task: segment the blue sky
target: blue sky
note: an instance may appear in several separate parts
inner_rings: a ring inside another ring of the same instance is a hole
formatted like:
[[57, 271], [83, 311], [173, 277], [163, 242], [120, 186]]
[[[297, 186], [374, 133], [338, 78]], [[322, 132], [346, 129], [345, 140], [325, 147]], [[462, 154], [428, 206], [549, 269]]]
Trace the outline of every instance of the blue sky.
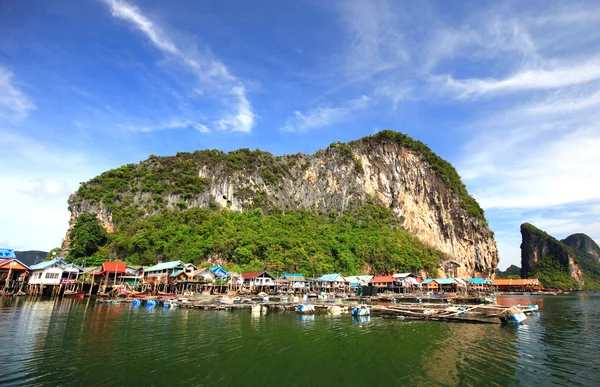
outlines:
[[17, 249], [49, 249], [60, 244], [68, 226], [67, 198], [81, 183], [110, 168], [145, 159], [150, 154], [163, 155], [208, 148], [230, 150], [243, 147], [264, 149], [275, 154], [313, 152], [333, 142], [355, 139], [383, 129], [396, 129], [417, 138], [455, 165], [469, 189], [485, 209], [500, 250], [500, 268], [519, 263], [519, 224], [527, 220], [561, 239], [574, 232], [584, 232], [600, 241], [600, 157], [600, 8], [597, 2], [559, 1], [500, 2], [394, 1], [177, 1], [89, 0], [77, 1], [8, 1], [0, 2], [0, 182], [4, 188], [0, 208], [5, 220], [0, 226], [0, 245]]

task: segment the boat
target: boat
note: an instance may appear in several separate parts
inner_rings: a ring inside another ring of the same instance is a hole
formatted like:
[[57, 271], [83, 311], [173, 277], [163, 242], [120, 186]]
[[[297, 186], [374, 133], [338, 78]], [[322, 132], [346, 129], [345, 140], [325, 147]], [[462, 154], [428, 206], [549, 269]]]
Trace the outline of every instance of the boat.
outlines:
[[314, 314], [315, 312], [315, 306], [310, 304], [301, 304], [296, 307], [296, 313], [301, 314]]
[[352, 315], [355, 316], [366, 316], [370, 315], [370, 310], [367, 306], [361, 305], [362, 306], [353, 307], [352, 310]]
[[503, 311], [499, 315], [500, 320], [504, 324], [520, 324], [528, 318], [523, 311], [517, 306], [513, 306]]
[[158, 295], [162, 297], [177, 297], [177, 294], [175, 293], [167, 293], [158, 291], [157, 294]]
[[526, 314], [530, 314], [539, 310], [539, 308], [537, 304], [533, 304], [535, 305], [530, 305], [525, 308], [525, 309], [521, 311]]

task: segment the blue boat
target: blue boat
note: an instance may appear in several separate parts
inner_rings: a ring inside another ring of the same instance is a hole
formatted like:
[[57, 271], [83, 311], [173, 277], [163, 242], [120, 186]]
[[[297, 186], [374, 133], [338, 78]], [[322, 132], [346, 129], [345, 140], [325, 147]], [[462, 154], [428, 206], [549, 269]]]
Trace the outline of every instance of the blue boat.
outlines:
[[361, 305], [362, 306], [353, 307], [352, 310], [352, 315], [355, 316], [369, 316], [370, 314], [370, 310], [367, 306]]
[[299, 314], [313, 314], [315, 313], [315, 309], [314, 305], [306, 304], [301, 304], [296, 307], [296, 312]]

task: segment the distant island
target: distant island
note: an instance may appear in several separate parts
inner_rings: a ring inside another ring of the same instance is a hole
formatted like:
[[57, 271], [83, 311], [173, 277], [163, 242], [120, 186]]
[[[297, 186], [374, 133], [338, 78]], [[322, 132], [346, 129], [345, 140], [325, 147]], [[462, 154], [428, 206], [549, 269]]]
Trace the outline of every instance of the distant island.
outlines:
[[521, 227], [522, 240], [521, 249], [521, 277], [526, 278], [538, 278], [543, 285], [549, 288], [566, 289], [600, 290], [600, 248], [590, 237], [584, 234], [574, 234], [560, 241], [529, 223], [523, 223]]

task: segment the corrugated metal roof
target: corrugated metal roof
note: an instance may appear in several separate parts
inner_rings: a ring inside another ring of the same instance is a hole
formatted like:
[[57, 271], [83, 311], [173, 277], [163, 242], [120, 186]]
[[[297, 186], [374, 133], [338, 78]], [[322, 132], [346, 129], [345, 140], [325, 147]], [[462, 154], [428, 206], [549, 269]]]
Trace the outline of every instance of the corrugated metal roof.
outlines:
[[429, 278], [424, 280], [420, 283], [423, 285], [426, 285], [432, 281], [433, 279], [431, 278]]
[[13, 262], [14, 262], [22, 266], [25, 270], [29, 270], [29, 266], [28, 266], [22, 262], [15, 258], [9, 258], [7, 259], [0, 259], [0, 266], [5, 266], [9, 264], [13, 267], [13, 270], [18, 270], [18, 268], [14, 268], [14, 263], [10, 263]]
[[394, 279], [393, 277], [388, 275], [389, 276], [376, 276], [372, 278], [369, 282], [372, 283], [391, 283], [395, 280]]
[[505, 285], [516, 286], [539, 286], [540, 284], [539, 280], [535, 278], [530, 278], [528, 279], [496, 279], [492, 280], [492, 284], [495, 285], [502, 285], [507, 286]]
[[456, 282], [454, 278], [435, 278], [432, 280], [436, 282], [440, 285], [448, 285], [452, 284]]
[[271, 274], [266, 271], [258, 271], [256, 272], [249, 272], [243, 273], [241, 274], [244, 279], [251, 279], [255, 278], [264, 273], [265, 274], [273, 279], [275, 279]]
[[173, 269], [179, 266], [183, 267], [184, 265], [183, 261], [178, 260], [177, 261], [173, 261], [160, 263], [144, 270], [146, 271], [144, 272], [161, 271], [165, 269]]
[[170, 273], [170, 277], [175, 277], [177, 276], [183, 272], [183, 270], [177, 270], [179, 271], [174, 271], [171, 275]]
[[492, 284], [491, 280], [480, 278], [469, 278], [468, 281], [469, 284], [481, 285], [488, 284]]
[[345, 277], [341, 274], [337, 273], [339, 274], [329, 274], [323, 275], [316, 279], [318, 280], [316, 281], [336, 282], [339, 281], [345, 281]]
[[229, 274], [220, 266], [214, 266], [209, 269], [209, 270], [214, 273], [217, 277], [218, 278], [222, 278], [227, 276]]
[[0, 248], [0, 259], [3, 258], [16, 258], [16, 256], [13, 249]]
[[398, 273], [391, 275], [395, 278], [403, 278], [407, 277], [412, 276], [412, 273], [408, 272], [410, 273]]
[[281, 274], [281, 276], [280, 277], [289, 281], [294, 282], [298, 282], [305, 281], [305, 279], [303, 275], [301, 274], [291, 274], [287, 273], [285, 274]]
[[61, 257], [57, 259], [50, 260], [48, 261], [44, 261], [35, 265], [31, 266], [31, 270], [44, 270], [44, 269], [58, 265], [64, 261]]
[[126, 273], [126, 264], [121, 262], [105, 262], [102, 264], [102, 268], [103, 272], [112, 273]]

